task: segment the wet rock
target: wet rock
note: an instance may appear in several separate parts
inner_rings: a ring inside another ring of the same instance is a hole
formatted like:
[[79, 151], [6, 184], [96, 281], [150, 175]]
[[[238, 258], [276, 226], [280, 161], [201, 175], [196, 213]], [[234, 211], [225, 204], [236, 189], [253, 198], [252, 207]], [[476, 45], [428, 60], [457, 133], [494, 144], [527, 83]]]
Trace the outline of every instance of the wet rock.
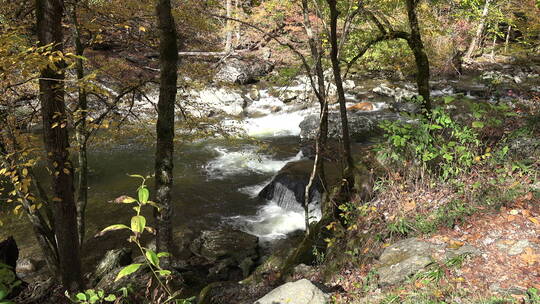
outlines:
[[[284, 168], [281, 169], [267, 186], [260, 191], [259, 197], [267, 200], [271, 200], [275, 202], [284, 209], [303, 212], [303, 204], [305, 197], [305, 191], [313, 166], [313, 160], [307, 159], [287, 163]], [[318, 218], [320, 211], [318, 207], [321, 199], [322, 187], [319, 180], [315, 180], [310, 195], [310, 203], [313, 207], [314, 216]], [[338, 181], [339, 171], [337, 165], [331, 162], [325, 162], [325, 166], [327, 181], [329, 186], [333, 185]]]
[[[377, 134], [378, 130], [378, 123], [383, 120], [395, 120], [400, 119], [398, 114], [387, 111], [380, 111], [366, 112], [358, 111], [356, 112], [352, 112], [348, 115], [350, 136], [353, 141], [360, 142], [364, 141]], [[319, 124], [319, 115], [308, 115], [300, 124], [301, 131], [300, 136], [302, 140], [306, 141], [314, 140], [316, 137]], [[328, 117], [328, 122], [329, 126], [328, 131], [328, 137], [335, 139], [341, 138], [341, 119], [339, 113], [331, 112]]]
[[383, 83], [373, 89], [372, 91], [380, 95], [394, 98], [395, 102], [400, 102], [405, 99], [409, 99], [417, 95], [416, 89], [411, 86], [407, 86], [403, 88], [399, 87], [392, 87], [387, 84]]
[[243, 261], [247, 257], [256, 257], [258, 248], [258, 239], [257, 237], [241, 231], [229, 229], [225, 229], [223, 230], [210, 230], [202, 231], [199, 237], [196, 238], [192, 243], [190, 247], [191, 251], [196, 255], [203, 257], [210, 261], [215, 261], [219, 259], [232, 258], [239, 263]]
[[132, 263], [132, 250], [128, 248], [121, 248], [107, 251], [104, 256], [100, 261], [97, 266], [92, 278], [94, 282], [98, 282], [104, 277], [112, 271], [120, 267], [126, 266]]
[[250, 274], [259, 258], [258, 238], [254, 236], [241, 231], [229, 229], [224, 230], [206, 231], [202, 231], [200, 236], [195, 239], [191, 244], [190, 249], [195, 256], [203, 260], [193, 263], [206, 268], [208, 272], [208, 277], [209, 281], [231, 280], [240, 280]]
[[273, 70], [273, 64], [267, 61], [252, 59], [229, 59], [222, 64], [215, 76], [215, 80], [223, 82], [239, 84], [248, 84], [257, 82], [259, 78], [268, 74]]
[[328, 303], [328, 296], [312, 283], [305, 279], [287, 283], [275, 289], [260, 299], [255, 302], [255, 304], [286, 304], [290, 303], [301, 304], [323, 304]]

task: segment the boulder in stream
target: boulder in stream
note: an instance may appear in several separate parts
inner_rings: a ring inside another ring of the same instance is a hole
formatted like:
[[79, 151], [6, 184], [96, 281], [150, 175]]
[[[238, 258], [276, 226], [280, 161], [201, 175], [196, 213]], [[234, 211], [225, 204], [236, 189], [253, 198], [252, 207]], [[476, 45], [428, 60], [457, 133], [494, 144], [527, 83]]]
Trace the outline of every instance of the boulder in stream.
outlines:
[[215, 80], [228, 83], [243, 84], [255, 83], [261, 77], [266, 75], [272, 71], [274, 66], [271, 62], [254, 59], [229, 59], [222, 64], [215, 76]]
[[235, 279], [239, 280], [248, 276], [259, 258], [259, 246], [258, 237], [249, 234], [238, 230], [228, 229], [210, 230], [202, 231], [199, 237], [194, 240], [190, 246], [191, 252], [196, 256], [203, 259], [208, 268], [208, 276], [216, 280], [230, 280]]
[[[361, 142], [377, 134], [379, 121], [388, 120], [396, 120], [400, 118], [399, 114], [383, 110], [378, 111], [368, 112], [356, 111], [358, 112], [350, 112], [348, 116], [350, 138], [357, 142]], [[300, 124], [300, 136], [302, 140], [307, 141], [315, 140], [320, 120], [318, 115], [308, 115]], [[341, 138], [341, 123], [340, 114], [335, 112], [331, 112], [328, 117], [329, 128], [328, 129], [328, 138], [336, 139]]]

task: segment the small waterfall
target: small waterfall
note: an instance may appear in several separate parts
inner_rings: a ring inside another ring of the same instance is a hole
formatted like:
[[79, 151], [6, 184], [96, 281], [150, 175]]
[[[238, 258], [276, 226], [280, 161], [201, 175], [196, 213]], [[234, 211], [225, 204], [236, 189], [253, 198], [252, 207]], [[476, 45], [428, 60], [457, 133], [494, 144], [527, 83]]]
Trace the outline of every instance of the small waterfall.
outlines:
[[[305, 189], [309, 181], [309, 178], [313, 164], [312, 160], [302, 160], [294, 162], [288, 163], [259, 194], [259, 197], [273, 202], [285, 210], [304, 213], [303, 204], [305, 200]], [[309, 194], [309, 201], [310, 217], [316, 220], [320, 219], [321, 215], [320, 207], [321, 197], [321, 183], [316, 179], [312, 188]]]
[[[305, 217], [304, 210], [302, 205], [305, 197], [305, 188], [308, 182], [313, 162], [312, 160], [306, 159], [290, 162], [283, 168], [279, 172], [258, 194], [259, 197], [266, 200], [266, 204], [261, 207], [255, 216], [241, 217], [232, 218], [239, 229], [254, 235], [260, 237], [262, 241], [267, 241], [286, 237], [286, 235], [299, 230], [305, 230]], [[321, 200], [320, 184], [316, 182], [310, 194], [310, 210], [309, 214], [312, 221], [318, 221], [321, 217], [320, 199]], [[253, 190], [256, 188], [249, 188], [244, 190]]]

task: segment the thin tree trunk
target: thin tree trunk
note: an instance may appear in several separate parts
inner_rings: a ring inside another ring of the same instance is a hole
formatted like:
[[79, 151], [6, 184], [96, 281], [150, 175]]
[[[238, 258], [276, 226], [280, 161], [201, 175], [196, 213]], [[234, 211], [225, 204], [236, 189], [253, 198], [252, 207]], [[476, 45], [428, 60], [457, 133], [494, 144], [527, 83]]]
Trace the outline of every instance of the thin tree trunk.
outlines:
[[354, 164], [351, 151], [351, 146], [347, 113], [345, 95], [344, 91], [340, 65], [339, 64], [339, 50], [337, 32], [337, 23], [339, 15], [337, 8], [337, 0], [326, 0], [330, 9], [330, 33], [331, 55], [332, 68], [334, 76], [334, 80], [337, 90], [337, 96], [340, 108], [340, 112], [342, 129], [343, 158], [346, 165], [344, 176], [352, 187], [352, 171], [354, 167]]
[[418, 0], [405, 0], [406, 4], [409, 24], [411, 31], [410, 39], [407, 40], [410, 47], [414, 55], [417, 68], [417, 75], [416, 75], [418, 90], [423, 99], [423, 105], [427, 115], [431, 112], [431, 108], [430, 87], [429, 83], [430, 75], [430, 69], [429, 60], [424, 48], [422, 40], [418, 21], [416, 11]]
[[478, 48], [487, 23], [487, 17], [489, 13], [490, 3], [491, 5], [492, 0], [486, 0], [478, 27], [475, 35], [472, 40], [464, 57], [465, 61], [470, 61], [475, 52]]
[[508, 27], [506, 36], [505, 41], [505, 47], [504, 51], [506, 55], [508, 51], [509, 42], [512, 28], [512, 27], [510, 24]]
[[495, 50], [497, 38], [497, 34], [495, 32], [493, 35], [492, 46], [492, 48], [490, 56], [491, 56], [491, 60], [494, 61], [495, 59]]
[[156, 12], [158, 20], [158, 27], [160, 35], [160, 91], [158, 105], [158, 119], [156, 128], [157, 138], [155, 166], [156, 182], [156, 199], [162, 208], [155, 211], [155, 215], [157, 222], [157, 232], [156, 241], [158, 251], [174, 252], [171, 220], [173, 213], [173, 208], [171, 200], [171, 193], [173, 182], [174, 129], [174, 123], [175, 119], [174, 114], [177, 89], [177, 74], [178, 54], [177, 35], [174, 17], [172, 16], [170, 0], [157, 0]]
[[[235, 34], [236, 38], [235, 45], [236, 46], [240, 45], [241, 35], [241, 24], [237, 23], [235, 25]], [[241, 0], [235, 0], [235, 11], [237, 12], [236, 14], [238, 15], [240, 11], [242, 3], [241, 4]]]
[[[83, 87], [79, 87], [78, 92], [78, 106], [79, 118], [76, 124], [75, 135], [77, 146], [77, 157], [79, 170], [78, 173], [78, 184], [76, 206], [77, 204], [77, 224], [80, 246], [83, 246], [85, 234], [85, 215], [88, 198], [88, 172], [87, 145], [88, 135], [86, 122], [88, 114], [88, 110], [87, 93]], [[77, 15], [77, 7], [75, 3], [72, 9], [73, 35], [74, 37], [75, 51], [77, 56], [84, 56], [84, 46], [81, 40], [80, 31]], [[82, 58], [77, 58], [76, 63], [76, 69], [77, 79], [80, 83], [84, 77], [84, 62]]]
[[[225, 52], [229, 53], [232, 49], [232, 24], [231, 19], [227, 19], [226, 23], [225, 46]], [[225, 0], [226, 2], [226, 14], [227, 18], [232, 18], [232, 0]]]
[[[313, 168], [308, 183], [305, 188], [304, 205], [305, 216], [306, 234], [309, 234], [309, 207], [312, 189], [317, 178], [324, 189], [326, 185], [323, 159], [323, 150], [326, 145], [328, 129], [328, 107], [325, 89], [324, 71], [322, 65], [322, 52], [319, 39], [316, 39], [311, 22], [309, 18], [309, 9], [308, 0], [302, 0], [304, 26], [308, 39], [312, 58], [315, 62], [315, 73], [317, 77], [317, 87], [313, 88], [316, 93], [317, 98], [320, 105], [320, 119], [319, 126], [315, 143], [315, 156]], [[312, 73], [312, 71], [305, 71], [308, 73]]]
[[[77, 229], [77, 210], [74, 197], [74, 170], [69, 157], [69, 144], [66, 112], [64, 98], [64, 63], [57, 63], [55, 68], [47, 67], [41, 70], [41, 78], [39, 82], [41, 108], [44, 131], [44, 142], [52, 178], [53, 197], [52, 201], [55, 224], [55, 233], [57, 241], [61, 276], [64, 287], [70, 290], [79, 290], [83, 288], [82, 280], [79, 244]], [[38, 37], [40, 45], [53, 44], [53, 49], [57, 51], [63, 51], [63, 40], [62, 19], [64, 4], [62, 0], [37, 0], [36, 11]]]

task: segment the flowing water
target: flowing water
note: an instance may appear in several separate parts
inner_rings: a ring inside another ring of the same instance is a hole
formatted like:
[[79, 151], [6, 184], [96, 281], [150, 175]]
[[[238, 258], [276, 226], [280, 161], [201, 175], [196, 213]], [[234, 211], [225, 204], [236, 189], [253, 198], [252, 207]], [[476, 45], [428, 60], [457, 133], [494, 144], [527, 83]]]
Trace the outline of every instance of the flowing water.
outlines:
[[[229, 142], [224, 139], [214, 139], [177, 145], [175, 155], [173, 201], [175, 209], [174, 224], [179, 236], [187, 226], [192, 230], [213, 229], [223, 226], [233, 226], [258, 236], [263, 240], [271, 240], [281, 238], [294, 231], [304, 229], [304, 216], [300, 206], [286, 207], [259, 199], [256, 195], [287, 162], [300, 159], [299, 146], [300, 121], [309, 114], [317, 113], [316, 107], [300, 109], [286, 104], [262, 89], [260, 100], [251, 104], [245, 111], [250, 117], [243, 120], [241, 125], [249, 136], [255, 137], [270, 148], [260, 153], [260, 146], [249, 142]], [[123, 195], [135, 195], [139, 180], [128, 178], [128, 174], [149, 174], [153, 171], [154, 147], [137, 144], [128, 138], [123, 142], [115, 142], [113, 146], [106, 148], [94, 147], [89, 154], [90, 173], [89, 178], [90, 193], [87, 215], [87, 237], [90, 241], [88, 246], [102, 250], [121, 246], [119, 236], [96, 240], [91, 237], [106, 226], [118, 223], [127, 223], [132, 215], [131, 208], [107, 202]], [[0, 239], [13, 235], [19, 244], [23, 256], [40, 255], [30, 226], [25, 218], [9, 214], [13, 206], [0, 206], [0, 219], [4, 224], [0, 230]], [[451, 87], [433, 91], [435, 96], [455, 93]], [[368, 92], [380, 81], [366, 82], [360, 88]], [[376, 110], [387, 107], [385, 103], [374, 103]], [[282, 108], [275, 114], [275, 106]], [[229, 121], [232, 126], [239, 122]], [[387, 101], [381, 97], [376, 101]], [[465, 95], [472, 94], [466, 89]], [[366, 98], [373, 100], [367, 93]]]
[[[306, 113], [306, 110], [292, 112], [271, 114], [256, 118], [246, 119], [243, 124], [247, 134], [256, 137], [260, 143], [256, 144], [251, 141], [231, 143], [224, 139], [205, 140], [195, 143], [177, 145], [175, 155], [173, 201], [175, 209], [174, 224], [178, 231], [188, 227], [192, 230], [213, 229], [223, 226], [233, 226], [266, 239], [282, 238], [288, 233], [305, 228], [303, 214], [298, 210], [286, 210], [272, 202], [265, 202], [257, 197], [258, 193], [287, 162], [300, 159], [298, 135], [300, 131], [298, 125]], [[87, 237], [91, 238], [92, 246], [101, 246], [99, 241], [91, 237], [109, 224], [128, 223], [133, 211], [126, 205], [108, 203], [121, 195], [133, 195], [141, 180], [128, 177], [128, 174], [151, 175], [154, 163], [154, 148], [138, 144], [133, 140], [127, 139], [122, 143], [116, 143], [111, 147], [92, 148], [89, 152], [89, 205], [87, 211]], [[0, 232], [0, 239], [12, 234], [19, 244], [23, 256], [40, 255], [31, 228], [25, 217], [15, 217], [8, 214], [11, 209], [3, 207], [0, 211], [0, 218], [4, 223]], [[108, 240], [118, 247], [118, 237]], [[268, 147], [260, 152], [261, 143]], [[150, 190], [154, 180], [149, 180]]]

